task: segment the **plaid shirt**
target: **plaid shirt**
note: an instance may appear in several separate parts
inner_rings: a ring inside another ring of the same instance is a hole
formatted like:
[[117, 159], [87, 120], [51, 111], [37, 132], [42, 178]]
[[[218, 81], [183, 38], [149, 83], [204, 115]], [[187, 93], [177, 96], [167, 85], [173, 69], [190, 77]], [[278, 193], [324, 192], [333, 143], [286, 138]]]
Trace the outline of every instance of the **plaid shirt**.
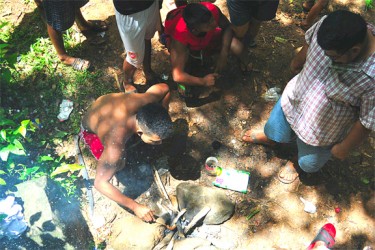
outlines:
[[[309, 46], [305, 63], [301, 72], [288, 83], [281, 97], [281, 105], [287, 120], [298, 137], [307, 144], [315, 146], [328, 146], [333, 145], [343, 140], [355, 122], [359, 120], [363, 126], [371, 130], [375, 131], [375, 52], [365, 60], [355, 63], [341, 64], [341, 65], [333, 63], [329, 57], [325, 56], [324, 52], [317, 42], [317, 32], [322, 22], [324, 17], [306, 32], [305, 38]], [[375, 27], [369, 24], [368, 26], [375, 35]]]

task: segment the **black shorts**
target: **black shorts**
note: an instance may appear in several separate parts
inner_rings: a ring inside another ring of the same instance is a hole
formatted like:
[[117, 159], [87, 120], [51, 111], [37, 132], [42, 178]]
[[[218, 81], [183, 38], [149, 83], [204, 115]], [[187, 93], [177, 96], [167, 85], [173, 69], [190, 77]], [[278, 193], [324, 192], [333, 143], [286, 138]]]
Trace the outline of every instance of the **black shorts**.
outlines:
[[232, 24], [236, 26], [240, 26], [245, 24], [253, 18], [259, 21], [268, 21], [274, 18], [279, 4], [279, 0], [227, 0], [227, 4], [231, 21]]
[[54, 29], [61, 32], [66, 30], [70, 28], [73, 24], [75, 20], [75, 14], [76, 10], [80, 8], [86, 4], [90, 0], [43, 0], [43, 6], [45, 11], [45, 15], [47, 23]]

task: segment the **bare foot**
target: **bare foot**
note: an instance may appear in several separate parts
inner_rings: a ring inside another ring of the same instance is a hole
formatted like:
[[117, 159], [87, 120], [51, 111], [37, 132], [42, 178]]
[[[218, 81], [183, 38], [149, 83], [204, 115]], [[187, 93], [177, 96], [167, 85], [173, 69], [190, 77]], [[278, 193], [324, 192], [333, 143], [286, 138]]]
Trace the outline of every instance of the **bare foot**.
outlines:
[[267, 145], [268, 146], [273, 146], [277, 143], [276, 142], [269, 139], [268, 138], [262, 130], [253, 130], [251, 129], [244, 132], [242, 137], [242, 141], [250, 143]]
[[278, 178], [280, 181], [281, 182], [285, 184], [289, 184], [295, 181], [299, 175], [296, 169], [296, 168], [295, 164], [291, 161], [288, 161], [280, 170], [278, 174]]
[[62, 63], [68, 66], [72, 66], [75, 70], [77, 70], [81, 71], [89, 69], [90, 65], [90, 61], [79, 58], [72, 57], [67, 55], [59, 55], [59, 58]]

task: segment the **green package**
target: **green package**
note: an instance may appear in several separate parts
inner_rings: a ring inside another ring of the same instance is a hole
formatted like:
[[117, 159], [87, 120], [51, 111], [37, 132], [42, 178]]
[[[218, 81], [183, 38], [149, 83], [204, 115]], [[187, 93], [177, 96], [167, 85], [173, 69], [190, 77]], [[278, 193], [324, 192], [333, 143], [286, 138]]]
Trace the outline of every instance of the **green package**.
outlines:
[[215, 186], [223, 188], [241, 192], [243, 193], [247, 193], [247, 189], [250, 175], [250, 172], [233, 169], [221, 169], [221, 174], [217, 176], [213, 184]]

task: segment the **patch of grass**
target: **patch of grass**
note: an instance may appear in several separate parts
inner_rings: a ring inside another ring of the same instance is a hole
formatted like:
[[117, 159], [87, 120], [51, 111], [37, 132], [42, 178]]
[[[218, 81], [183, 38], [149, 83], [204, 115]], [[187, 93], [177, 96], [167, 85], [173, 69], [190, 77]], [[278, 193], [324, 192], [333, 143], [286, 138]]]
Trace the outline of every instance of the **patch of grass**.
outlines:
[[[63, 65], [59, 60], [50, 39], [40, 36], [30, 39], [22, 40], [26, 33], [26, 29], [18, 27], [13, 28], [11, 24], [7, 23], [2, 27], [8, 31], [0, 33], [17, 54], [17, 62], [14, 69], [10, 69], [12, 77], [10, 82], [1, 88], [1, 105], [12, 113], [17, 113], [21, 119], [33, 120], [38, 119], [40, 127], [32, 136], [25, 138], [25, 148], [27, 152], [24, 157], [16, 156], [11, 156], [6, 173], [15, 176], [20, 182], [43, 175], [51, 175], [53, 171], [61, 167], [54, 178], [66, 191], [67, 196], [77, 194], [77, 183], [78, 178], [75, 172], [75, 164], [69, 164], [70, 159], [66, 159], [62, 152], [59, 156], [56, 152], [57, 146], [69, 141], [78, 132], [83, 110], [88, 106], [91, 99], [107, 93], [111, 92], [110, 84], [103, 81], [103, 74], [100, 70], [93, 73], [76, 71], [70, 67]], [[64, 42], [69, 54], [82, 53], [81, 38], [73, 29], [69, 29], [64, 35]], [[64, 122], [59, 122], [57, 116], [59, 112], [59, 105], [62, 99], [71, 99], [74, 103], [74, 109], [68, 120]], [[0, 170], [5, 168], [5, 163], [0, 161]], [[25, 45], [14, 44], [18, 40]], [[0, 183], [3, 175], [0, 171]], [[26, 50], [26, 44], [30, 44]]]
[[4, 43], [8, 43], [9, 40], [11, 36], [12, 32], [12, 25], [8, 22], [4, 21], [0, 21], [0, 40], [4, 42]]

